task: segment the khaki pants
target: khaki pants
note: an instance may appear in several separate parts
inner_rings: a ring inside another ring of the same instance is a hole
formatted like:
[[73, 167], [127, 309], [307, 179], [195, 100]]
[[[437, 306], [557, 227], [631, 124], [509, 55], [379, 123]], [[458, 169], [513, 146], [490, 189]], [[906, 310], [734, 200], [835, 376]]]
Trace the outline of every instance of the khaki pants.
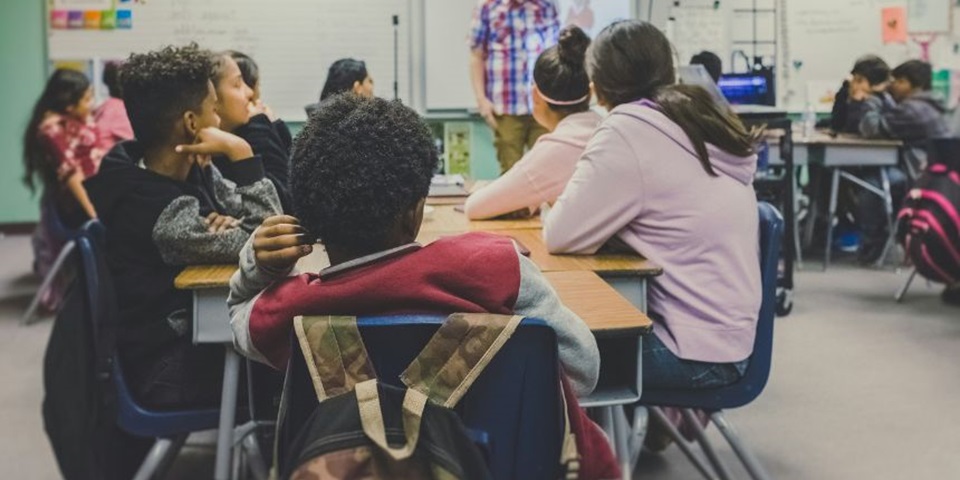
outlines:
[[543, 134], [547, 133], [547, 130], [535, 121], [532, 115], [496, 115], [497, 126], [495, 132], [495, 145], [497, 152], [498, 161], [501, 167], [501, 173], [508, 171], [523, 155], [526, 149], [531, 148], [538, 138]]

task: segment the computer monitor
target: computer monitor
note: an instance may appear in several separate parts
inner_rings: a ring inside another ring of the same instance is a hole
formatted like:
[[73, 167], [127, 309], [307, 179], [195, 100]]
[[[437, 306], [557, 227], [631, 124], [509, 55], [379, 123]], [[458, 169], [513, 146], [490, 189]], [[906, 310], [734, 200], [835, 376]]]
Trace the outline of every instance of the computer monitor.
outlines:
[[725, 74], [721, 76], [718, 86], [721, 92], [730, 103], [736, 105], [773, 105], [775, 101], [770, 83], [769, 77], [765, 74], [761, 72], [755, 73], [733, 74]]

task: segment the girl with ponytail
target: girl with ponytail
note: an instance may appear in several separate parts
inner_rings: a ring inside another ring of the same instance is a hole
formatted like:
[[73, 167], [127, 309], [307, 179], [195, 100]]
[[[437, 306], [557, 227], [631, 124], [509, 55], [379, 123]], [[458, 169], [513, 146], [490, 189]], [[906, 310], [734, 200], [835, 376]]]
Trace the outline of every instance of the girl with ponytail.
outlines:
[[589, 79], [585, 67], [585, 55], [591, 39], [579, 27], [571, 26], [560, 31], [558, 44], [545, 50], [538, 58], [534, 66], [533, 105], [533, 118], [550, 132], [540, 137], [521, 160], [496, 181], [472, 194], [467, 200], [464, 210], [470, 219], [490, 218], [518, 211], [527, 216], [536, 212], [543, 203], [552, 204], [560, 194], [574, 172], [575, 166], [601, 117], [590, 109], [591, 92]]
[[671, 44], [659, 30], [645, 21], [618, 21], [601, 31], [589, 49], [587, 65], [599, 103], [611, 110], [588, 144], [567, 187], [543, 223], [546, 244], [552, 253], [592, 254], [613, 239], [663, 267], [663, 275], [652, 278], [648, 304], [655, 332], [643, 341], [644, 387], [691, 389], [715, 387], [733, 383], [743, 375], [752, 350], [761, 297], [758, 251], [758, 210], [752, 183], [756, 167], [754, 139], [734, 114], [716, 105], [701, 87], [676, 84]]

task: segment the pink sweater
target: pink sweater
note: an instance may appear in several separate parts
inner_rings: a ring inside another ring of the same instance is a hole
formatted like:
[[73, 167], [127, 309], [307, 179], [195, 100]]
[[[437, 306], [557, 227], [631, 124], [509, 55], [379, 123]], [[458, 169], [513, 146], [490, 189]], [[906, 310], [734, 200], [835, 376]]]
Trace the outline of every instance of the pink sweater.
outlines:
[[571, 114], [563, 119], [552, 133], [543, 135], [518, 163], [496, 181], [472, 194], [466, 201], [465, 212], [469, 219], [480, 219], [491, 218], [525, 208], [534, 213], [544, 202], [552, 204], [560, 194], [573, 174], [576, 163], [601, 120], [600, 116], [593, 111]]
[[98, 127], [101, 131], [104, 138], [109, 141], [110, 145], [126, 140], [130, 140], [134, 138], [132, 127], [128, 118], [123, 100], [114, 97], [110, 97], [99, 106], [94, 113], [94, 117]]
[[620, 105], [605, 119], [587, 147], [569, 184], [544, 222], [545, 241], [550, 252], [593, 254], [614, 235], [664, 269], [663, 275], [650, 281], [649, 308], [655, 319], [654, 331], [669, 349], [683, 359], [720, 363], [741, 361], [751, 354], [761, 297], [757, 204], [752, 184], [757, 157], [736, 157], [709, 145], [710, 160], [718, 177], [709, 176], [703, 169], [685, 133], [649, 103]]

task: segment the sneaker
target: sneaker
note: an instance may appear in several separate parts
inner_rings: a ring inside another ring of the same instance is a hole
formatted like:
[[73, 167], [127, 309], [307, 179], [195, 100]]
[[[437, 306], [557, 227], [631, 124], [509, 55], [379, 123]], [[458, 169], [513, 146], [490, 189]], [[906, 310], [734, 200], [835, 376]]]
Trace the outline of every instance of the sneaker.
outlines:
[[960, 282], [951, 285], [946, 287], [941, 294], [941, 298], [944, 303], [955, 306], [960, 306]]

